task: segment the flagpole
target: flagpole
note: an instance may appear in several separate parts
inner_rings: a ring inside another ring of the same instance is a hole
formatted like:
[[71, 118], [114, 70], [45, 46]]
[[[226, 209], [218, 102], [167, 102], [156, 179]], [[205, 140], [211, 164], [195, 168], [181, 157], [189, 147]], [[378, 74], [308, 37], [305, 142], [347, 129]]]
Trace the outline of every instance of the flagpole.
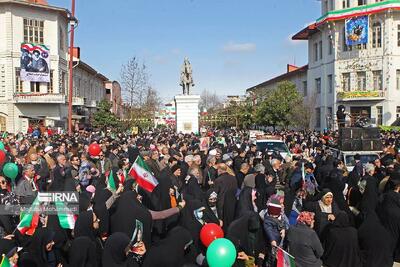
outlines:
[[279, 246], [275, 246], [276, 248], [281, 250], [282, 251], [286, 254], [293, 258], [294, 260], [295, 258], [295, 257], [280, 247]]

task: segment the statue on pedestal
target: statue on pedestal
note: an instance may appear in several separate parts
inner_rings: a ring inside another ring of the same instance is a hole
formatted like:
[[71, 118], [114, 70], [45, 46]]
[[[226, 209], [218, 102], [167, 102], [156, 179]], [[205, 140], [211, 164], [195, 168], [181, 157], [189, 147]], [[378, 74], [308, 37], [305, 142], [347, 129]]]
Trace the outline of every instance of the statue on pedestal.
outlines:
[[190, 87], [195, 85], [194, 84], [192, 74], [192, 67], [187, 57], [185, 57], [184, 62], [181, 69], [181, 73], [180, 77], [181, 81], [180, 85], [182, 86], [184, 96], [185, 95], [189, 95], [190, 93]]

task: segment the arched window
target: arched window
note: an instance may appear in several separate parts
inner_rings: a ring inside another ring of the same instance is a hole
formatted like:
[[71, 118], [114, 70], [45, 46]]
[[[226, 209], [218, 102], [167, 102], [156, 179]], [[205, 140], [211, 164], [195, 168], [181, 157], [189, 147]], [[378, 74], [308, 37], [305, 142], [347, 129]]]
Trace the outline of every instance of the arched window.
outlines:
[[378, 48], [382, 47], [382, 27], [380, 22], [374, 22], [372, 26], [372, 47], [374, 48]]

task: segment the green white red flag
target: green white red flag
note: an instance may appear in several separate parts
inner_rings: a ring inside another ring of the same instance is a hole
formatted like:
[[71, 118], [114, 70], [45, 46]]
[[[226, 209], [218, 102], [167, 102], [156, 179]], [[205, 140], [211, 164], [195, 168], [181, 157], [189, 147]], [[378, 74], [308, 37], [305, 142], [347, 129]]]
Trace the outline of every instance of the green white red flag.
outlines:
[[39, 209], [40, 203], [38, 197], [36, 197], [36, 198], [27, 212], [21, 212], [19, 225], [18, 223], [17, 227], [18, 231], [22, 234], [33, 235], [38, 225], [39, 221]]
[[107, 189], [108, 187], [111, 191], [115, 192], [117, 189], [117, 187], [115, 183], [113, 172], [114, 171], [110, 170], [108, 175], [107, 184]]
[[148, 192], [152, 192], [157, 185], [158, 185], [158, 181], [157, 180], [152, 173], [150, 169], [140, 156], [138, 156], [132, 166], [129, 172], [129, 175], [135, 179], [139, 186], [148, 191]]
[[11, 265], [9, 259], [6, 255], [3, 254], [2, 259], [0, 265], [0, 267], [11, 267]]
[[276, 260], [277, 258], [277, 267], [295, 267], [295, 258], [287, 252], [281, 248], [279, 247], [277, 247]]
[[55, 203], [58, 217], [60, 225], [63, 229], [74, 229], [76, 219], [76, 215], [72, 213], [72, 212], [64, 203], [60, 201], [56, 201]]

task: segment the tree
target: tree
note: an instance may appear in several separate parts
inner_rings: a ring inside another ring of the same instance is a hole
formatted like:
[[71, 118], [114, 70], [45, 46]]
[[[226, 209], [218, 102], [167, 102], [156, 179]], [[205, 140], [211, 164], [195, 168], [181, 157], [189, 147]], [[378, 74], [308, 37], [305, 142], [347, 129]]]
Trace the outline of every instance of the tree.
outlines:
[[94, 127], [102, 129], [107, 130], [107, 127], [111, 127], [115, 128], [120, 126], [120, 123], [118, 119], [111, 111], [112, 106], [111, 102], [110, 102], [106, 100], [101, 100], [98, 106], [98, 110], [94, 113], [93, 118], [93, 125]]
[[200, 104], [199, 104], [201, 109], [206, 109], [207, 111], [212, 110], [219, 107], [222, 103], [220, 97], [215, 93], [216, 92], [212, 93], [205, 89], [205, 90], [202, 91], [200, 98]]
[[143, 63], [139, 63], [139, 61], [136, 57], [132, 57], [134, 58], [129, 59], [127, 63], [122, 65], [121, 72], [122, 90], [122, 94], [126, 103], [128, 103], [130, 107], [143, 105], [144, 100], [148, 82], [148, 77], [146, 65]]
[[314, 95], [309, 98], [305, 99], [304, 101], [293, 107], [293, 109], [291, 115], [291, 121], [292, 121], [291, 125], [301, 129], [306, 130], [310, 129], [311, 121], [312, 123], [312, 118], [316, 101], [316, 96]]
[[272, 126], [275, 130], [275, 127], [280, 126], [287, 128], [293, 124], [292, 116], [293, 112], [293, 107], [302, 103], [302, 98], [296, 89], [296, 85], [291, 82], [286, 81], [278, 83], [278, 87], [269, 92], [264, 100], [260, 104], [257, 110], [256, 115], [256, 119], [259, 124], [267, 126]]

